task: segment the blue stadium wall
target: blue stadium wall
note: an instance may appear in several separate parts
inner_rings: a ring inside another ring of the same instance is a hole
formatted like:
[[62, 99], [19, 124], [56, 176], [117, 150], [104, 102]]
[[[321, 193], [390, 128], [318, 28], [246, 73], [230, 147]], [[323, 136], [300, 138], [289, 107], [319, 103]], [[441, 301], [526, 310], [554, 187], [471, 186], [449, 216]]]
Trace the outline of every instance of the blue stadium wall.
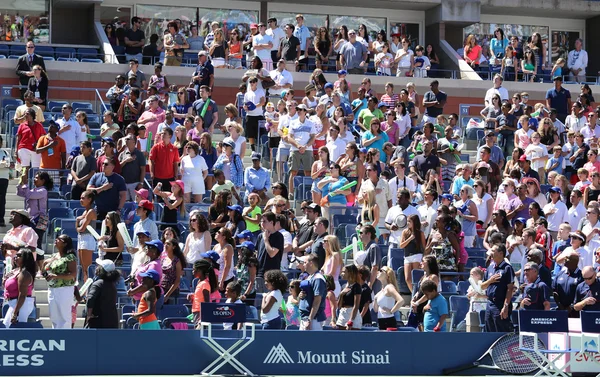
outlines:
[[[429, 333], [329, 331], [325, 332], [273, 331], [257, 331], [255, 341], [238, 355], [241, 363], [256, 375], [440, 375], [443, 368], [452, 367], [471, 362], [480, 357], [501, 334], [493, 333]], [[84, 330], [40, 330], [14, 329], [0, 331], [0, 376], [105, 375], [117, 374], [124, 375], [185, 375], [198, 374], [218, 356], [201, 338], [199, 331]], [[238, 372], [227, 366], [219, 370], [219, 374], [234, 374]], [[227, 348], [234, 342], [222, 340], [221, 345]], [[472, 371], [478, 375], [482, 371]]]

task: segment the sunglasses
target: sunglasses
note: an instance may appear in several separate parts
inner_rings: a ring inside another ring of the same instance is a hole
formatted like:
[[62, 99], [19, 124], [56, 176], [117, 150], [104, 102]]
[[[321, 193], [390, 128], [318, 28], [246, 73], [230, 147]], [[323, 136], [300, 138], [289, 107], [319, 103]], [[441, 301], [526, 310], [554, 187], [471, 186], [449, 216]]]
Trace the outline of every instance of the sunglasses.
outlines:
[[587, 281], [595, 279], [597, 277], [594, 275], [591, 276], [586, 278], [587, 277], [583, 277], [583, 279]]

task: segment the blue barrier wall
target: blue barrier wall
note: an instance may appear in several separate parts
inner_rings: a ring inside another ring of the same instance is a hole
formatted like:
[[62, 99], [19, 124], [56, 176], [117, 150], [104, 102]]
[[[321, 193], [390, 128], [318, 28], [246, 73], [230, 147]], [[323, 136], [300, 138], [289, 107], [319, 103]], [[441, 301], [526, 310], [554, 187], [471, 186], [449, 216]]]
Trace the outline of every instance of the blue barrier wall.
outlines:
[[[342, 331], [310, 332], [290, 331], [257, 331], [255, 341], [239, 355], [239, 360], [253, 373], [263, 375], [440, 375], [443, 368], [452, 367], [477, 360], [501, 334], [491, 333], [429, 333]], [[42, 330], [12, 329], [0, 331], [0, 375], [85, 375], [126, 374], [143, 375], [178, 374], [198, 374], [217, 357], [216, 353], [205, 344], [198, 331], [80, 330]], [[228, 366], [221, 369], [219, 373], [232, 374], [236, 371]], [[222, 341], [222, 345], [227, 348], [233, 341]]]

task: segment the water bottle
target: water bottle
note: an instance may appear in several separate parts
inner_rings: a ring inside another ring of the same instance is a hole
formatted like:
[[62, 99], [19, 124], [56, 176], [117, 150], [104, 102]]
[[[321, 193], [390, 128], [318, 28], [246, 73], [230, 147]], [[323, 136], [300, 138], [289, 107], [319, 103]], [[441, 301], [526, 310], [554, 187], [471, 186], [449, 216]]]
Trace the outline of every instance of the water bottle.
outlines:
[[[53, 156], [54, 152], [53, 146], [52, 148], [51, 146], [48, 150], [48, 157]], [[53, 141], [53, 139], [49, 138], [48, 141], [50, 145]]]

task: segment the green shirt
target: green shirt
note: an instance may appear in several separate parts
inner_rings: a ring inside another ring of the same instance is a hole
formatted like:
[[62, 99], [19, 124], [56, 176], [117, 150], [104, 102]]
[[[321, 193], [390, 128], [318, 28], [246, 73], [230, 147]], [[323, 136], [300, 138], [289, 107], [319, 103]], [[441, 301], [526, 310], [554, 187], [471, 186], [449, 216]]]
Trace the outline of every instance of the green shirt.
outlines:
[[363, 119], [363, 123], [364, 127], [368, 130], [370, 130], [370, 125], [373, 118], [382, 119], [383, 119], [384, 116], [382, 111], [378, 109], [376, 109], [372, 112], [367, 108], [362, 110], [361, 110], [358, 117]]
[[[58, 275], [63, 275], [68, 273], [68, 264], [71, 262], [76, 260], [75, 254], [69, 254], [63, 257], [55, 258], [48, 266], [51, 273]], [[55, 279], [48, 282], [49, 287], [53, 288], [57, 288], [71, 286], [75, 286], [75, 279]]]
[[[245, 220], [246, 224], [246, 229], [252, 233], [256, 232], [260, 230], [260, 224], [253, 223], [247, 220]], [[257, 214], [261, 214], [262, 212], [261, 208], [257, 205], [253, 210], [248, 213], [248, 216], [254, 218]]]

